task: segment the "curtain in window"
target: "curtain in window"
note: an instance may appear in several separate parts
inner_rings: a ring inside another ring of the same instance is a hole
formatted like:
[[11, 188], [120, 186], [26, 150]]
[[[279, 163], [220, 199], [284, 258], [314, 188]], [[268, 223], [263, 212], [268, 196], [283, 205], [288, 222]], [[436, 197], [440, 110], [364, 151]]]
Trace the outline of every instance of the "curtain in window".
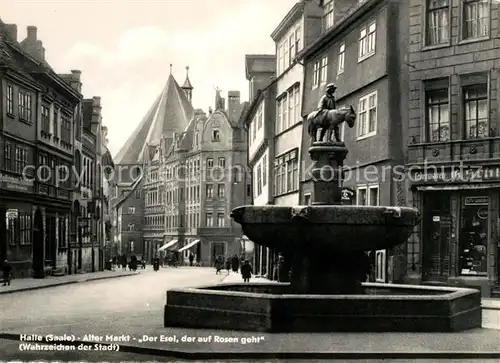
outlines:
[[480, 0], [478, 1], [473, 1], [465, 2], [464, 5], [465, 32], [464, 37], [467, 38], [483, 37], [488, 35], [489, 25], [489, 0]]
[[447, 1], [432, 1], [429, 7], [428, 22], [428, 40], [429, 44], [441, 44], [447, 42], [449, 39], [449, 10], [448, 6]]

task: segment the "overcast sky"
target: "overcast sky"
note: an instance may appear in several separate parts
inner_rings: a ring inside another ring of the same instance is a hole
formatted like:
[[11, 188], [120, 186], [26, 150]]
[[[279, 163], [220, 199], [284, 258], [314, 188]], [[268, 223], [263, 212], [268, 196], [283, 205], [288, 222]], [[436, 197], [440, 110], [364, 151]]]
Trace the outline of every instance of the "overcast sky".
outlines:
[[2, 5], [1, 17], [4, 23], [18, 23], [18, 41], [25, 39], [27, 25], [37, 25], [39, 38], [43, 41], [48, 62], [57, 72], [65, 73], [72, 69], [82, 70], [83, 93], [86, 98], [102, 96], [104, 124], [109, 128], [110, 151], [115, 155], [139, 122], [163, 87], [169, 74], [169, 64], [173, 63], [173, 74], [181, 85], [185, 78], [185, 66], [190, 65], [190, 78], [194, 88], [193, 103], [195, 108], [207, 109], [214, 104], [214, 87], [218, 86], [226, 94], [228, 90], [240, 90], [244, 101], [248, 99], [248, 87], [244, 71], [244, 55], [251, 53], [274, 53], [274, 44], [270, 37], [271, 33], [297, 0], [152, 0], [134, 1], [122, 0], [112, 1], [100, 0], [96, 1], [0, 0]]

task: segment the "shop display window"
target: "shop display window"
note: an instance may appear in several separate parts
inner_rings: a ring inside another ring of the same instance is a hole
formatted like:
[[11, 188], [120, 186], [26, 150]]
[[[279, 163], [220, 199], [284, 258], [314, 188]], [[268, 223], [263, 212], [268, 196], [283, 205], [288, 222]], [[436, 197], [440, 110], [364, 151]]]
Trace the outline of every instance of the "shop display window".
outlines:
[[460, 244], [459, 248], [460, 258], [460, 275], [487, 275], [487, 254], [488, 232], [488, 226], [489, 200], [488, 196], [464, 196], [462, 199], [462, 208], [460, 228]]

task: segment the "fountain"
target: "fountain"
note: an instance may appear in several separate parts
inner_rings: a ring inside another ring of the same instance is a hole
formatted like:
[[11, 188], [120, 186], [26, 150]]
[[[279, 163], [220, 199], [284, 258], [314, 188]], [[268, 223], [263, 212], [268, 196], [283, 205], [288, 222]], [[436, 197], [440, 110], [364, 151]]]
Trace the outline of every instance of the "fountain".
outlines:
[[[256, 243], [279, 251], [292, 260], [291, 283], [243, 283], [168, 290], [164, 318], [164, 327], [212, 328], [271, 332], [362, 331], [439, 332], [458, 331], [481, 327], [481, 297], [479, 291], [472, 289], [374, 283], [365, 283], [370, 261], [364, 251], [387, 249], [405, 243], [421, 216], [415, 208], [399, 207], [341, 205], [341, 184], [343, 163], [347, 155], [345, 144], [339, 140], [331, 142], [331, 127], [325, 140], [315, 141], [316, 130], [312, 127], [309, 132], [313, 140], [308, 152], [314, 163], [312, 171], [313, 187], [313, 201], [311, 206], [242, 206], [233, 210], [232, 218], [241, 225], [246, 236]], [[354, 124], [355, 112], [351, 107], [341, 115], [342, 110], [332, 110], [324, 119], [334, 122], [322, 126], [334, 126], [337, 116], [348, 123], [351, 128]]]

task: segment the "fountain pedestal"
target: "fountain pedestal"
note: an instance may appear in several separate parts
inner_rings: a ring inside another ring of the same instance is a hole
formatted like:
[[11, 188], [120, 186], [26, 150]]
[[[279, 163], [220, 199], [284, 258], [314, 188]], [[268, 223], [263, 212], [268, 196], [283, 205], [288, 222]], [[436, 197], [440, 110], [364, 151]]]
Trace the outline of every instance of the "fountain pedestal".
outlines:
[[[313, 222], [309, 218], [308, 207], [298, 209], [293, 218], [296, 223], [303, 224], [302, 235], [294, 249], [291, 282], [293, 293], [312, 294], [362, 294], [362, 289], [361, 283], [365, 281], [369, 268], [369, 260], [364, 252], [334, 250], [330, 251], [319, 250], [308, 243], [313, 237], [306, 225]], [[309, 154], [314, 163], [312, 170], [313, 189], [312, 200], [312, 206], [341, 205], [341, 190], [343, 175], [343, 164], [348, 152], [343, 143], [321, 142], [314, 142], [309, 149]]]

